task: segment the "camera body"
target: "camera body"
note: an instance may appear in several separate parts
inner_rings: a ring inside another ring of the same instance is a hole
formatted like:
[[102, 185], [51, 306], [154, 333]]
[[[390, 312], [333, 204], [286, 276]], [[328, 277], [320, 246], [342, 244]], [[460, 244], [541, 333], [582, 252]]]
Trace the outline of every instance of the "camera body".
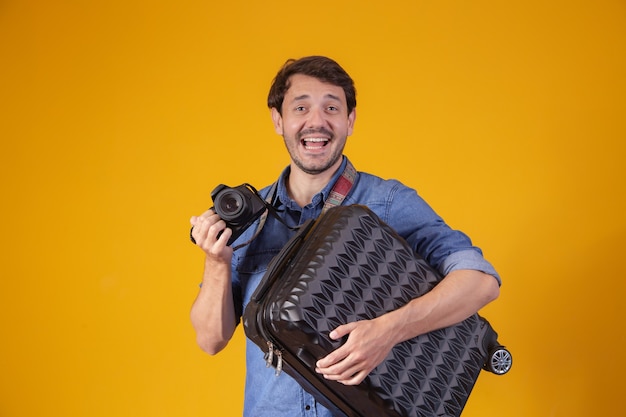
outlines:
[[266, 209], [266, 203], [259, 195], [257, 191], [250, 184], [245, 184], [235, 187], [231, 187], [220, 184], [210, 193], [214, 204], [214, 210], [233, 232], [228, 242], [229, 246], [255, 221], [259, 218]]

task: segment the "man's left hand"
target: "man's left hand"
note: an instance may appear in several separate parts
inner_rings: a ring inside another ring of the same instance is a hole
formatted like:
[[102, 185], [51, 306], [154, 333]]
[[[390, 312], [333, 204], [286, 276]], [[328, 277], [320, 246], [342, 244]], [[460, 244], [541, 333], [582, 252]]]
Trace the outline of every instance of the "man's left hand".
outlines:
[[316, 372], [322, 374], [326, 379], [338, 381], [346, 385], [357, 385], [363, 381], [370, 372], [386, 358], [395, 343], [394, 339], [390, 333], [389, 328], [378, 319], [353, 322], [339, 326], [329, 334], [330, 339], [337, 340], [348, 335], [348, 339], [345, 344], [318, 361], [316, 365]]

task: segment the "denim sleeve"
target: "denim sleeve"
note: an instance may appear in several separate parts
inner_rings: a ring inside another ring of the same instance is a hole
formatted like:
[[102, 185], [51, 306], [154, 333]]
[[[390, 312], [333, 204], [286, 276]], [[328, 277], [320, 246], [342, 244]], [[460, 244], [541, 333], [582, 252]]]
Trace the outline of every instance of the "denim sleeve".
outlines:
[[498, 274], [490, 263], [484, 259], [482, 252], [479, 248], [473, 245], [471, 239], [461, 231], [452, 229], [419, 195], [416, 191], [397, 182], [389, 192], [386, 217], [389, 224], [397, 230], [400, 235], [404, 237], [417, 253], [421, 255], [429, 264], [445, 275], [454, 270], [463, 269], [469, 269], [478, 270], [494, 276], [501, 285], [501, 280]]
[[451, 254], [445, 259], [442, 265], [442, 273], [446, 275], [455, 270], [466, 269], [477, 270], [493, 276], [497, 281], [500, 286], [502, 282], [500, 276], [492, 265], [477, 251], [469, 249], [470, 250], [462, 250]]

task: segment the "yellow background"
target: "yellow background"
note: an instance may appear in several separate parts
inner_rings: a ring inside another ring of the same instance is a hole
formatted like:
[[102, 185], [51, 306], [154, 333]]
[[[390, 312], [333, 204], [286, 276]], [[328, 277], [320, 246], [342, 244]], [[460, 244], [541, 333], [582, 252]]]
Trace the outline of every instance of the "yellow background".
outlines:
[[579, 1], [319, 1], [315, 2], [271, 1], [5, 0], [0, 3], [0, 169], [2, 184], [0, 275], [0, 417], [35, 416], [238, 416], [241, 412], [243, 377], [243, 338], [241, 332], [222, 354], [212, 358], [198, 350], [187, 315], [202, 272], [202, 254], [188, 242], [188, 218], [210, 205], [209, 192], [217, 183], [265, 185], [274, 180], [288, 161], [281, 139], [274, 133], [265, 103], [269, 82], [286, 58], [320, 53], [337, 59], [356, 80], [359, 101], [356, 129], [345, 150], [358, 169], [398, 179], [417, 189], [452, 226], [468, 232], [505, 279], [500, 300], [483, 310], [514, 355], [514, 369], [504, 377], [482, 374], [463, 416], [626, 416], [622, 400], [626, 367], [624, 256], [626, 232], [626, 204], [624, 194], [626, 142], [626, 2], [617, 0]]

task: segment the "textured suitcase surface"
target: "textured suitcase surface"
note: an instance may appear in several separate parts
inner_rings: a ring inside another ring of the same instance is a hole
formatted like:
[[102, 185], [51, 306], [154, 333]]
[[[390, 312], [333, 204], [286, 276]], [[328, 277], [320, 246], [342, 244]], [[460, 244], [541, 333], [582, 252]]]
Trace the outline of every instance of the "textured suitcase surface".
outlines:
[[436, 416], [459, 416], [487, 358], [489, 347], [497, 343], [497, 335], [486, 320], [476, 314], [457, 325], [425, 334], [396, 345], [385, 360], [358, 386], [349, 386], [326, 380], [315, 372], [315, 362], [341, 345], [345, 341], [334, 341], [328, 338], [329, 332], [338, 326], [353, 321], [373, 318], [400, 307], [412, 299], [429, 291], [441, 278], [388, 226], [366, 207], [354, 205], [332, 208], [317, 220], [307, 223], [274, 259], [246, 309], [243, 318], [246, 335], [266, 352], [268, 364], [283, 370], [293, 377], [322, 403], [338, 415], [411, 417]]

